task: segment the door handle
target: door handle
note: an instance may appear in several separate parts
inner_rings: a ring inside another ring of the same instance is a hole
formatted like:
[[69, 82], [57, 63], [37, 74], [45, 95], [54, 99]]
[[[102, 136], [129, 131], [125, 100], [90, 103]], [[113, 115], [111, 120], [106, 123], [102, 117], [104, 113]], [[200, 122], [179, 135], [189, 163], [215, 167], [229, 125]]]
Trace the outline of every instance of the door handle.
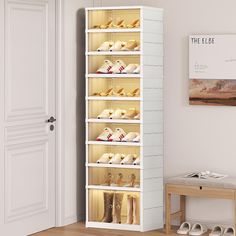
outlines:
[[54, 123], [56, 120], [52, 115], [46, 122], [49, 123]]

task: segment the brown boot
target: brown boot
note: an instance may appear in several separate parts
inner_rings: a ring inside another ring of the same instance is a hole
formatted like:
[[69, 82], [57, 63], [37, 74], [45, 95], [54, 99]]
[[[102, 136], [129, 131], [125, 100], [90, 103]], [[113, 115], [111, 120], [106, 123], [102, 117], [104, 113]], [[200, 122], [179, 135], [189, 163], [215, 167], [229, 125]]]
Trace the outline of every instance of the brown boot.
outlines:
[[127, 222], [125, 223], [130, 224], [134, 223], [133, 222], [133, 197], [131, 195], [127, 195]]
[[113, 199], [114, 193], [106, 192], [103, 193], [104, 199], [104, 215], [102, 219], [102, 222], [109, 223], [111, 223], [113, 219], [112, 218], [112, 213], [113, 203]]
[[138, 224], [136, 225], [140, 224], [139, 215], [140, 215], [139, 212], [139, 200], [137, 196], [133, 196], [133, 224]]
[[123, 195], [125, 194], [121, 193], [115, 193], [114, 196], [113, 216], [113, 223], [116, 223], [121, 224], [121, 211], [122, 205]]

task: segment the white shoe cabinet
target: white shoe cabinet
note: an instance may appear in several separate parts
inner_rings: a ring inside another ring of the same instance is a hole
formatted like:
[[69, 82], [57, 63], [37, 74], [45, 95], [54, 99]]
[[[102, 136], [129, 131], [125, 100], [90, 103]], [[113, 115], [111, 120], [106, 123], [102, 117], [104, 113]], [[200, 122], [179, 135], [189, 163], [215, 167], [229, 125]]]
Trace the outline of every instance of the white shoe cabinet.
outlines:
[[[142, 231], [157, 229], [163, 227], [163, 10], [150, 7], [131, 6], [133, 7], [120, 7], [86, 8], [86, 15], [86, 226], [90, 227]], [[105, 223], [101, 221], [104, 213], [104, 192], [115, 193], [123, 193], [123, 199], [121, 207], [121, 223]], [[141, 67], [141, 74], [96, 74], [96, 70], [102, 65], [105, 58], [114, 61], [121, 58], [127, 65], [131, 63], [138, 63]], [[127, 133], [132, 131], [139, 132], [141, 139], [140, 143], [128, 142], [106, 142], [96, 141], [96, 138], [106, 126], [113, 130], [118, 127], [123, 128]], [[102, 154], [107, 152], [112, 153], [137, 154], [141, 159], [141, 165], [101, 164], [95, 162]], [[124, 109], [135, 108], [140, 111], [140, 120], [108, 119], [96, 119], [97, 115], [103, 110], [108, 108], [113, 109]], [[133, 39], [140, 42], [141, 51], [106, 51], [98, 52], [97, 49], [104, 41], [115, 40], [127, 41]], [[122, 172], [125, 181], [128, 181], [128, 176], [135, 174], [138, 186], [132, 187], [102, 186], [106, 174], [111, 172], [113, 177]], [[105, 91], [111, 87], [116, 88], [123, 88], [128, 92], [140, 88], [140, 97], [94, 96], [95, 92]], [[138, 201], [138, 221], [134, 224], [127, 224], [127, 195], [135, 197]], [[93, 26], [103, 24], [110, 20], [117, 21], [124, 19], [127, 25], [136, 19], [140, 19], [140, 27], [134, 28], [116, 28], [98, 29]]]

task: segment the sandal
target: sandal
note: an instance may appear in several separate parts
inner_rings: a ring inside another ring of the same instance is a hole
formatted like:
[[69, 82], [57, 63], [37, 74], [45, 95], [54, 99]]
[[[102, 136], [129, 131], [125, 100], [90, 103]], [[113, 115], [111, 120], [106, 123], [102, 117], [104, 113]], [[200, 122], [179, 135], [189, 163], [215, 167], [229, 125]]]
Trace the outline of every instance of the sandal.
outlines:
[[112, 136], [113, 132], [110, 128], [106, 127], [107, 128], [104, 128], [102, 133], [95, 139], [98, 141], [108, 141], [111, 136]]
[[125, 26], [128, 28], [136, 28], [140, 27], [140, 21], [141, 20], [137, 19], [135, 20], [131, 23]]
[[141, 89], [137, 88], [136, 89], [129, 93], [127, 93], [127, 96], [130, 97], [136, 97], [140, 96], [140, 90]]
[[104, 182], [104, 183], [100, 185], [104, 186], [111, 186], [112, 180], [113, 177], [111, 173], [108, 173], [105, 177]]
[[136, 175], [135, 174], [131, 174], [130, 177], [129, 183], [124, 186], [125, 187], [134, 187], [135, 185]]
[[111, 186], [116, 186], [120, 187], [123, 186], [124, 183], [123, 178], [123, 174], [121, 173], [119, 173], [117, 177], [117, 181], [116, 179], [115, 183], [112, 183]]

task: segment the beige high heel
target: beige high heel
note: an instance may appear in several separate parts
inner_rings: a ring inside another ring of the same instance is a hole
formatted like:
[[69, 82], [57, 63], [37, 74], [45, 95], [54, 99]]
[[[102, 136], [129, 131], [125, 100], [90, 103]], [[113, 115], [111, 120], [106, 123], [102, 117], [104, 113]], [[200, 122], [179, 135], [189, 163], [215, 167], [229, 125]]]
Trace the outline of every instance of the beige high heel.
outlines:
[[104, 29], [111, 28], [114, 26], [113, 21], [114, 20], [109, 20], [108, 22], [99, 26], [100, 29]]
[[117, 178], [114, 184], [113, 182], [111, 185], [112, 186], [122, 187], [124, 184], [123, 178], [123, 174], [122, 173], [118, 173]]
[[119, 89], [118, 91], [114, 92], [114, 95], [119, 96], [125, 96], [126, 94], [124, 90], [124, 88]]
[[113, 88], [108, 89], [106, 92], [100, 92], [92, 94], [95, 96], [110, 96], [114, 95], [114, 91]]
[[140, 27], [140, 21], [141, 20], [137, 19], [135, 20], [131, 23], [126, 25], [127, 28], [136, 28]]
[[125, 21], [123, 20], [121, 20], [116, 23], [118, 24], [114, 24], [113, 27], [118, 28], [124, 28], [125, 26]]
[[112, 180], [112, 174], [110, 172], [105, 176], [104, 183], [103, 182], [102, 186], [111, 186]]
[[140, 96], [140, 90], [141, 89], [137, 88], [136, 89], [129, 93], [127, 93], [127, 96], [130, 97], [135, 97]]

